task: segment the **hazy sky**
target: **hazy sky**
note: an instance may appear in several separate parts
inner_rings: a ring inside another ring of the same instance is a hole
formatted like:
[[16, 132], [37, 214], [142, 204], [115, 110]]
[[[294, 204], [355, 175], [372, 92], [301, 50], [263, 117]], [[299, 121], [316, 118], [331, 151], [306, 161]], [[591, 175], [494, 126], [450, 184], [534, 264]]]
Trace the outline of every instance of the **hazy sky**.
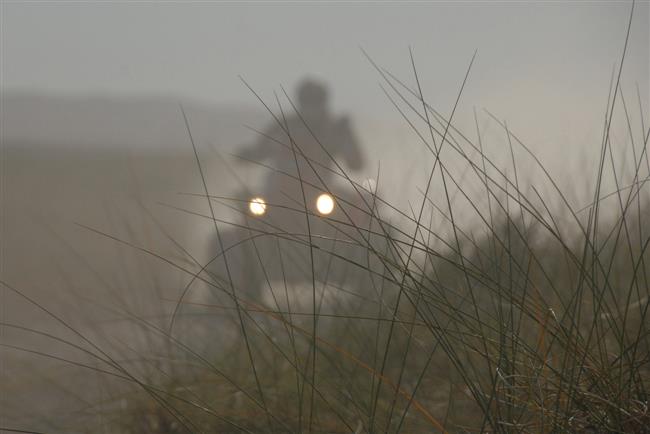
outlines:
[[[613, 68], [621, 58], [631, 1], [588, 2], [302, 2], [20, 2], [2, 1], [2, 91], [24, 91], [71, 95], [109, 95], [123, 97], [163, 96], [218, 104], [233, 103], [260, 106], [237, 77], [242, 75], [266, 98], [282, 84], [291, 89], [304, 74], [325, 78], [332, 86], [335, 109], [402, 122], [379, 88], [380, 79], [361, 53], [362, 46], [375, 60], [410, 83], [414, 83], [408, 51], [412, 46], [425, 97], [445, 113], [449, 113], [472, 54], [479, 50], [457, 117], [459, 121], [470, 118], [472, 107], [487, 107], [508, 121], [513, 130], [543, 145], [568, 139], [578, 141], [600, 129]], [[647, 110], [649, 86], [649, 1], [638, 1], [623, 78], [624, 95], [635, 102], [637, 82]]]
[[[281, 84], [290, 85], [305, 73], [326, 77], [336, 91], [336, 102], [345, 107], [368, 108], [383, 97], [377, 87], [378, 78], [360, 53], [361, 45], [384, 66], [411, 79], [408, 46], [412, 46], [426, 91], [433, 98], [454, 95], [473, 51], [479, 52], [468, 91], [485, 99], [511, 98], [511, 90], [548, 91], [559, 94], [570, 92], [580, 97], [599, 87], [606, 94], [609, 75], [622, 50], [631, 2], [386, 2], [332, 2], [312, 3], [282, 2], [16, 2], [2, 1], [2, 88], [67, 93], [169, 94], [215, 102], [249, 102], [251, 97], [236, 77], [241, 74], [263, 92]], [[638, 80], [647, 95], [648, 59], [648, 1], [638, 2], [627, 67], [628, 80]]]

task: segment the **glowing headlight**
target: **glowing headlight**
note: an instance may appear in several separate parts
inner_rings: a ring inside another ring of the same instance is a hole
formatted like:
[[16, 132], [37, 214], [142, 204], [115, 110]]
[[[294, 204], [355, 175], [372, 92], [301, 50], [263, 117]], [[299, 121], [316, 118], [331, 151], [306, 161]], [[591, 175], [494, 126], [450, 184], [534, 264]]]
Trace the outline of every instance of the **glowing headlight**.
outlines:
[[252, 214], [258, 216], [260, 216], [264, 214], [266, 210], [266, 205], [265, 201], [261, 198], [257, 197], [252, 199], [251, 200], [249, 204], [249, 209]]
[[317, 199], [316, 203], [316, 207], [319, 213], [323, 215], [329, 215], [333, 211], [334, 207], [334, 199], [329, 194], [323, 193]]

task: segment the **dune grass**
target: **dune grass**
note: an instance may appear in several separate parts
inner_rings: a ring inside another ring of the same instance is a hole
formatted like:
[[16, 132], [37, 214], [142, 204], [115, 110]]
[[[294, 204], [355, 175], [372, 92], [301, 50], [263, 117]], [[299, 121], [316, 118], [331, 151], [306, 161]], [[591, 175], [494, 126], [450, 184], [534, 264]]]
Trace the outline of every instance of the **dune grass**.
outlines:
[[[109, 397], [101, 403], [103, 432], [146, 433], [216, 432], [293, 432], [344, 433], [411, 432], [650, 433], [648, 398], [650, 379], [649, 290], [650, 199], [645, 184], [650, 176], [646, 115], [639, 103], [641, 125], [633, 125], [620, 83], [624, 54], [610, 90], [595, 177], [589, 199], [577, 207], [525, 143], [491, 112], [475, 113], [476, 131], [461, 131], [454, 126], [454, 116], [467, 80], [471, 80], [471, 61], [448, 117], [426, 103], [413, 60], [412, 87], [369, 60], [383, 81], [384, 93], [432, 156], [427, 184], [419, 187], [420, 201], [410, 209], [397, 209], [381, 194], [384, 175], [379, 174], [376, 189], [356, 182], [337, 162], [328, 167], [307, 161], [314, 174], [332, 173], [349, 188], [341, 195], [325, 184], [310, 186], [332, 193], [342, 213], [335, 219], [309, 213], [303, 197], [295, 197], [295, 212], [303, 215], [310, 231], [300, 235], [278, 226], [248, 227], [245, 219], [228, 222], [215, 218], [215, 207], [236, 207], [233, 200], [217, 197], [206, 182], [201, 158], [194, 146], [203, 196], [217, 237], [231, 224], [249, 230], [250, 262], [226, 264], [226, 274], [215, 273], [210, 264], [228, 260], [228, 251], [239, 247], [223, 246], [208, 263], [199, 262], [183, 248], [184, 262], [87, 226], [89, 230], [165, 262], [188, 275], [188, 282], [168, 318], [157, 321], [124, 313], [136, 328], [149, 337], [153, 350], [116, 354], [104, 348], [46, 306], [3, 281], [4, 287], [36, 306], [70, 332], [68, 338], [12, 324], [2, 324], [50, 339], [80, 357], [62, 357], [29, 348], [4, 348], [62, 360], [77, 369], [116, 380]], [[230, 267], [264, 267], [265, 259], [256, 241], [276, 244], [287, 268], [301, 267], [307, 276], [307, 302], [297, 303], [292, 282], [268, 280], [264, 300], [256, 299], [233, 282]], [[484, 149], [478, 123], [489, 120], [502, 128], [511, 164], [501, 167]], [[628, 124], [633, 168], [620, 172], [620, 160], [629, 156], [613, 140], [609, 129], [618, 118]], [[328, 280], [329, 273], [316, 275], [314, 258], [331, 258], [355, 271], [346, 277]], [[196, 284], [209, 288], [214, 296], [201, 299], [183, 296]], [[541, 176], [532, 183], [518, 163], [524, 157]], [[289, 130], [283, 145], [308, 161]], [[72, 420], [67, 427], [51, 427], [52, 432], [89, 432]], [[294, 244], [312, 253], [300, 263], [290, 255]], [[37, 432], [28, 427], [0, 427], [7, 432]], [[286, 95], [281, 112], [296, 108]], [[327, 228], [329, 237], [310, 230]]]

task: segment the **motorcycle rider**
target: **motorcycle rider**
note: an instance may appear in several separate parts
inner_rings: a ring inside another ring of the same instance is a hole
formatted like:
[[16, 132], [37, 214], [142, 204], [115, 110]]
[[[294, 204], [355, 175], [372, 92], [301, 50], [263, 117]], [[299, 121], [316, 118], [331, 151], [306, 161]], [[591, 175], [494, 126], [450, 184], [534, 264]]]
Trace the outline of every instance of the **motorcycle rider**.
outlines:
[[245, 160], [267, 164], [271, 167], [267, 173], [260, 194], [270, 203], [286, 205], [291, 201], [286, 196], [295, 200], [300, 197], [300, 180], [304, 181], [301, 188], [327, 190], [336, 176], [333, 171], [338, 172], [334, 160], [344, 162], [348, 169], [359, 170], [365, 166], [365, 159], [356, 136], [353, 132], [348, 116], [335, 117], [330, 111], [328, 90], [325, 85], [311, 78], [306, 78], [297, 86], [297, 113], [292, 115], [293, 107], [283, 108], [283, 114], [276, 114], [277, 120], [261, 134], [257, 142], [242, 149], [238, 155]]

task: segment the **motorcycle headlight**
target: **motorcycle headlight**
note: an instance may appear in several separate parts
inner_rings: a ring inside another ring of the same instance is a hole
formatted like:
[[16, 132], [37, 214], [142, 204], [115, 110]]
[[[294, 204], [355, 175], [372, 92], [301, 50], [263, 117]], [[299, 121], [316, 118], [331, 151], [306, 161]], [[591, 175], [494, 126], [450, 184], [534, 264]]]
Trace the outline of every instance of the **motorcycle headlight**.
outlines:
[[335, 203], [333, 197], [326, 193], [324, 193], [317, 197], [316, 203], [316, 207], [318, 212], [322, 215], [329, 215], [334, 209]]
[[256, 198], [251, 199], [249, 203], [249, 209], [252, 214], [256, 216], [260, 216], [264, 214], [266, 211], [266, 207], [267, 207], [266, 203], [263, 199], [259, 197], [254, 197]]

